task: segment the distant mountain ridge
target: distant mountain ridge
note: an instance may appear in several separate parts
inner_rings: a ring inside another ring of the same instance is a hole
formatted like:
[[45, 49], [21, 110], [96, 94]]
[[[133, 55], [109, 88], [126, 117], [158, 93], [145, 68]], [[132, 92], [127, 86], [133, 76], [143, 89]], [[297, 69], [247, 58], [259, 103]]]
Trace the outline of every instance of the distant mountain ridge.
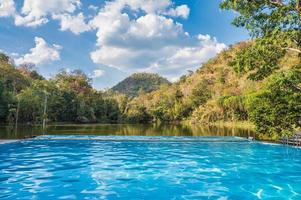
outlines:
[[163, 85], [170, 85], [171, 83], [165, 78], [160, 76], [160, 75], [152, 73], [135, 73], [133, 74], [117, 84], [116, 86], [112, 87], [112, 90], [130, 96], [138, 96], [140, 92], [143, 92], [148, 93], [158, 89]]

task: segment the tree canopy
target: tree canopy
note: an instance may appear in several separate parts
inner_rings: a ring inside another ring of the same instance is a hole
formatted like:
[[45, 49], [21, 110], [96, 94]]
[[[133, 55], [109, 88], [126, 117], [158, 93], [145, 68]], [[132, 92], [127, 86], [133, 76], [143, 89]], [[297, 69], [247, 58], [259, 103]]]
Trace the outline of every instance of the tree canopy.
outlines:
[[301, 55], [301, 5], [300, 0], [290, 0], [286, 1], [278, 0], [224, 0], [221, 4], [221, 8], [236, 11], [240, 15], [234, 19], [233, 24], [238, 27], [243, 27], [247, 29], [254, 40], [255, 45], [250, 45], [250, 47], [239, 53], [237, 57], [232, 63], [236, 71], [240, 73], [245, 73], [250, 72], [250, 78], [254, 80], [261, 80], [270, 75], [276, 70], [279, 69], [279, 61], [287, 52], [296, 53]]

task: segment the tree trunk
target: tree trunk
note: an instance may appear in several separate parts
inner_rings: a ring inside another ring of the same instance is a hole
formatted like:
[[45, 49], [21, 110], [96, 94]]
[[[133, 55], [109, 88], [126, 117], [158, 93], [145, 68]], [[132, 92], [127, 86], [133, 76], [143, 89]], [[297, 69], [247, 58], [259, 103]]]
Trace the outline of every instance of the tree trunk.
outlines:
[[16, 113], [15, 126], [15, 135], [17, 135], [18, 123], [19, 112], [20, 106], [20, 101], [18, 100]]
[[43, 115], [43, 134], [44, 132], [46, 127], [46, 123], [47, 117], [46, 118], [47, 108], [47, 94], [45, 94], [44, 110]]
[[300, 24], [301, 22], [301, 0], [297, 0], [296, 3], [296, 9], [298, 13], [299, 17]]

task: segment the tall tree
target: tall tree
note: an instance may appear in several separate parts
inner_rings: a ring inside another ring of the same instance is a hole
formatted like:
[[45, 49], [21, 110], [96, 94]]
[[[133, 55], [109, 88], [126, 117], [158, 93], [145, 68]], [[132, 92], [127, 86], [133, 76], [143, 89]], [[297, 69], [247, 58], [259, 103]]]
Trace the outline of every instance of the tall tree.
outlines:
[[248, 72], [250, 75], [249, 77], [254, 80], [259, 80], [263, 79], [271, 74], [279, 68], [278, 61], [288, 52], [296, 53], [301, 55], [301, 0], [224, 0], [221, 4], [221, 8], [229, 10], [233, 10], [240, 14], [234, 19], [233, 24], [238, 27], [243, 27], [247, 29], [254, 40], [254, 44], [250, 46], [239, 54], [232, 64], [237, 72], [242, 73]]

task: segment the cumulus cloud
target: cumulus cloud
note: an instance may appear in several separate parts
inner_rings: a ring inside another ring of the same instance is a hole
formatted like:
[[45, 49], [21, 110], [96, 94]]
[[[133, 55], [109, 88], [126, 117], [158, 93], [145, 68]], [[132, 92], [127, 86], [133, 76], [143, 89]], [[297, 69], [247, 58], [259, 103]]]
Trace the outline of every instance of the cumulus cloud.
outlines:
[[[23, 26], [32, 27], [40, 26], [47, 23], [52, 19], [60, 21], [60, 30], [65, 31], [70, 31], [76, 35], [90, 30], [90, 27], [88, 23], [86, 23], [83, 13], [75, 14], [73, 13], [82, 6], [80, 0], [52, 0], [46, 3], [44, 0], [24, 0], [22, 8], [20, 12], [15, 12], [14, 0], [0, 0], [0, 1], [8, 2], [0, 6], [0, 14], [9, 16], [8, 12], [14, 14], [9, 14], [15, 18], [15, 25], [19, 26]], [[9, 6], [12, 9], [8, 9]]]
[[[194, 70], [209, 59], [226, 48], [226, 45], [222, 43], [218, 43], [215, 38], [212, 38], [208, 35], [199, 35], [198, 39], [195, 40], [196, 44], [194, 45], [189, 45], [185, 46], [174, 49], [170, 49], [170, 52], [166, 52], [166, 56], [164, 59], [160, 59], [156, 62], [151, 65], [148, 71], [155, 71], [159, 73], [164, 75], [171, 80], [175, 80], [177, 78], [181, 75], [186, 73], [188, 69], [189, 70]], [[200, 38], [206, 38], [205, 40]]]
[[15, 13], [15, 4], [13, 0], [0, 0], [0, 17], [6, 17], [13, 16]]
[[67, 13], [73, 13], [77, 8], [81, 6], [81, 4], [80, 0], [53, 0], [45, 2], [45, 0], [24, 0], [23, 6], [21, 12], [15, 16], [15, 24], [17, 25], [30, 26], [38, 26], [47, 23], [49, 20], [49, 16], [62, 14]]
[[50, 45], [46, 43], [46, 42], [43, 38], [37, 37], [35, 39], [35, 47], [34, 47], [28, 51], [30, 52], [26, 54], [19, 58], [15, 59], [16, 64], [19, 65], [25, 63], [41, 64], [46, 62], [60, 60], [60, 51], [62, 47], [58, 45], [54, 44]]
[[98, 7], [94, 5], [89, 5], [89, 7], [87, 7], [91, 10], [96, 11], [98, 10]]
[[[107, 2], [105, 6], [100, 10], [98, 14], [91, 22], [92, 27], [97, 30], [97, 41], [95, 51], [91, 52], [91, 59], [96, 63], [116, 68], [126, 72], [144, 71], [157, 72], [172, 79], [179, 76], [187, 70], [196, 69], [199, 65], [226, 48], [226, 45], [207, 35], [190, 36], [184, 29], [182, 25], [176, 21], [173, 17], [188, 17], [189, 13], [189, 8], [185, 5], [174, 8], [172, 2], [165, 0], [156, 1], [156, 0], [149, 1], [137, 0], [118, 0]], [[134, 17], [124, 10], [131, 10], [131, 12], [140, 11], [145, 12]]]
[[61, 27], [61, 31], [66, 31], [68, 30], [77, 35], [79, 35], [79, 34], [90, 30], [90, 25], [85, 22], [85, 18], [82, 12], [77, 15], [75, 15], [73, 16], [69, 14], [55, 15], [54, 14], [53, 19], [57, 19], [60, 20]]
[[182, 5], [175, 8], [172, 8], [165, 13], [166, 14], [170, 16], [177, 17], [181, 17], [185, 19], [187, 19], [190, 13], [190, 10], [188, 6], [186, 5]]
[[[81, 0], [53, 0], [45, 2], [45, 0], [24, 0], [20, 11], [16, 11], [14, 0], [0, 0], [0, 16], [10, 16], [14, 17], [16, 26], [39, 26], [45, 24], [50, 20], [56, 20], [60, 22], [60, 31], [70, 31], [77, 35], [90, 30], [95, 30], [97, 39], [94, 50], [90, 54], [91, 59], [96, 63], [100, 65], [117, 69], [121, 71], [130, 73], [138, 71], [143, 71], [156, 72], [168, 77], [173, 80], [189, 70], [194, 70], [204, 62], [226, 48], [225, 44], [218, 42], [215, 38], [205, 34], [195, 35], [191, 35], [185, 31], [183, 25], [178, 22], [178, 18], [188, 19], [190, 12], [188, 5], [177, 5], [171, 0], [108, 0], [96, 6], [92, 5], [86, 5], [91, 14], [86, 17], [83, 15]], [[22, 57], [17, 59], [17, 62], [29, 62], [40, 63], [46, 61], [59, 60], [60, 47], [48, 44], [41, 38], [36, 38], [36, 46], [27, 54]], [[102, 70], [97, 69], [93, 72], [93, 76], [98, 77], [104, 75]]]

